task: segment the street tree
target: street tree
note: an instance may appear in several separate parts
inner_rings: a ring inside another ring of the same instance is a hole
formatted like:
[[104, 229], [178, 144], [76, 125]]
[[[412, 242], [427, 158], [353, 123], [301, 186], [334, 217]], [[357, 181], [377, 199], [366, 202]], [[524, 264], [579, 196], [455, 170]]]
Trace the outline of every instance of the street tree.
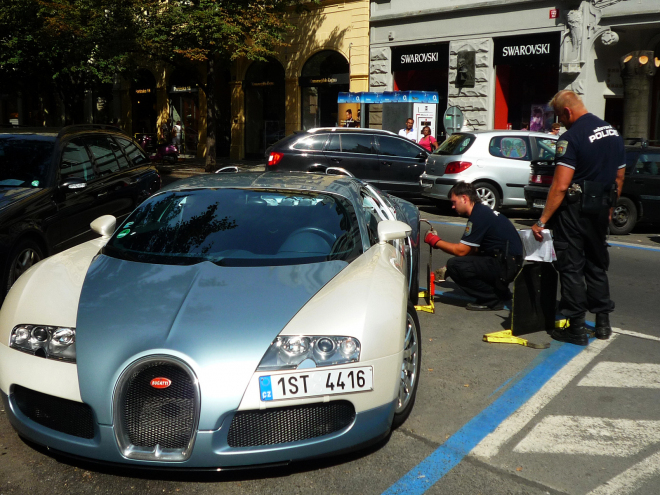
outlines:
[[168, 61], [176, 65], [184, 61], [205, 64], [206, 70], [205, 90], [207, 101], [207, 137], [205, 170], [209, 172], [215, 169], [216, 157], [216, 119], [218, 110], [216, 103], [215, 86], [217, 66], [241, 58], [252, 60], [264, 60], [286, 44], [287, 35], [294, 27], [287, 21], [286, 10], [293, 8], [303, 8], [300, 0], [143, 0], [141, 14], [136, 17], [141, 40], [140, 45], [148, 58]]

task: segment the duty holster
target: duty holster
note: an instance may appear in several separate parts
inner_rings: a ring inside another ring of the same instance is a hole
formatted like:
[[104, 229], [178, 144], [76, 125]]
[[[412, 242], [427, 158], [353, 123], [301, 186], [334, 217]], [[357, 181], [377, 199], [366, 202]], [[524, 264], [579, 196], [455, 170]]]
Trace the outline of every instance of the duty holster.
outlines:
[[514, 257], [509, 255], [509, 241], [507, 241], [504, 253], [502, 253], [499, 249], [494, 251], [493, 257], [498, 260], [500, 267], [500, 275], [498, 278], [496, 285], [496, 289], [501, 290], [506, 290], [511, 282], [513, 281], [520, 268], [522, 261], [519, 264]]
[[605, 208], [610, 208], [616, 200], [617, 194], [617, 187], [616, 183], [609, 185], [604, 185], [603, 183], [592, 181], [584, 181], [581, 197], [581, 213], [588, 215], [592, 215], [599, 214]]

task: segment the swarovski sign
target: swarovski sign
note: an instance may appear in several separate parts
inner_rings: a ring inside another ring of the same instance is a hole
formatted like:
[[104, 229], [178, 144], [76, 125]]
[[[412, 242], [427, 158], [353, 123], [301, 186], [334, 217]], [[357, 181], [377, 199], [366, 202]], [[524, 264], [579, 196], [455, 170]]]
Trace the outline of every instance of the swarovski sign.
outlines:
[[438, 69], [447, 68], [449, 63], [449, 43], [434, 43], [436, 44], [410, 45], [392, 47], [392, 71], [420, 70]]
[[511, 56], [528, 55], [546, 54], [550, 54], [550, 43], [544, 44], [529, 45], [511, 46], [505, 46], [503, 49], [503, 57]]
[[560, 42], [560, 32], [555, 32], [543, 33], [534, 35], [530, 35], [494, 38], [494, 52], [493, 61], [494, 65], [513, 65], [536, 64], [558, 64], [559, 60]]

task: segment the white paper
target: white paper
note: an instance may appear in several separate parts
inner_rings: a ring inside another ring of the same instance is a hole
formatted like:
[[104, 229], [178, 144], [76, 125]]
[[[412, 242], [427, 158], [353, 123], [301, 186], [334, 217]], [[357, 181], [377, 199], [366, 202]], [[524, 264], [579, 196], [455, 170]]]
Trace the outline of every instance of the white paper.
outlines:
[[540, 242], [535, 239], [531, 229], [527, 229], [518, 231], [522, 241], [525, 253], [525, 260], [531, 261], [550, 262], [557, 260], [553, 244], [551, 232], [547, 229], [543, 229], [542, 232], [543, 240]]

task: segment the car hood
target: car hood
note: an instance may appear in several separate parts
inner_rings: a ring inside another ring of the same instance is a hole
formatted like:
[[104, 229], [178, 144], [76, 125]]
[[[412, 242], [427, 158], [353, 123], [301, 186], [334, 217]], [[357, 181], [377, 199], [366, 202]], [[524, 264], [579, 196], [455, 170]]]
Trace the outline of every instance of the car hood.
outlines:
[[21, 200], [31, 196], [35, 194], [41, 190], [36, 188], [14, 187], [8, 187], [0, 185], [0, 211], [7, 207], [13, 203]]
[[338, 261], [288, 266], [264, 267], [221, 267], [209, 262], [188, 266], [158, 265], [131, 262], [100, 255], [91, 264], [82, 287], [77, 317], [77, 362], [81, 399], [95, 410], [99, 424], [112, 424], [112, 396], [116, 382], [126, 366], [140, 357], [158, 354], [178, 357], [190, 365], [197, 376], [202, 394], [202, 410], [199, 426], [201, 430], [218, 429], [225, 414], [237, 408], [252, 375], [268, 347], [293, 316], [329, 281], [346, 266], [346, 262]]

